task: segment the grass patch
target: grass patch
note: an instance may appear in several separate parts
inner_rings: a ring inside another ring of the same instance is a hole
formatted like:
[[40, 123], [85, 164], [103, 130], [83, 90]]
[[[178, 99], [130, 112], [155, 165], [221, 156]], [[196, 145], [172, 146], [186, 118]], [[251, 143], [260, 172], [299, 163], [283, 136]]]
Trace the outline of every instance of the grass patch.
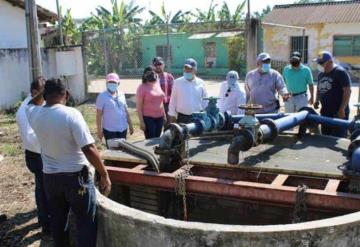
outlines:
[[14, 144], [6, 143], [1, 146], [0, 147], [0, 154], [1, 152], [4, 156], [8, 156], [13, 157], [18, 155], [18, 150], [16, 145]]

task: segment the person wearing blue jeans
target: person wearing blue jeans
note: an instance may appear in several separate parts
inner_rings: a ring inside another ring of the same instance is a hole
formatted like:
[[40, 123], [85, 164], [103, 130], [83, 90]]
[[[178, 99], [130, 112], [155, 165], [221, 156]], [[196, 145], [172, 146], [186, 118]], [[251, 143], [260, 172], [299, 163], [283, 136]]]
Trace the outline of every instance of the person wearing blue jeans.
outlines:
[[35, 197], [37, 208], [38, 220], [39, 224], [42, 228], [43, 232], [47, 234], [50, 233], [50, 224], [48, 204], [43, 183], [43, 171], [42, 173], [43, 165], [40, 153], [35, 153], [25, 149], [25, 158], [26, 164], [29, 170], [34, 174], [35, 178]]
[[103, 135], [105, 139], [106, 147], [109, 148], [108, 143], [107, 141], [111, 139], [119, 138], [126, 139], [127, 135], [127, 129], [123, 131], [109, 131], [105, 129], [103, 129]]
[[[49, 216], [48, 205], [44, 189], [43, 182], [43, 164], [42, 159], [40, 154], [41, 150], [37, 137], [34, 131], [29, 124], [25, 111], [28, 104], [32, 98], [31, 95], [35, 95], [39, 93], [43, 89], [44, 85], [44, 80], [41, 76], [38, 79], [31, 83], [30, 90], [31, 94], [24, 101], [19, 108], [16, 114], [16, 121], [18, 125], [19, 131], [25, 151], [25, 161], [27, 166], [31, 173], [33, 173], [35, 177], [35, 198], [37, 209], [38, 222], [41, 227], [44, 234], [50, 234], [50, 221]], [[44, 101], [43, 99], [39, 99], [34, 103], [37, 105], [42, 105]]]
[[88, 169], [86, 166], [79, 172], [64, 174], [44, 174], [45, 189], [51, 209], [52, 230], [55, 241], [59, 246], [69, 246], [69, 237], [66, 229], [69, 210], [71, 209], [74, 213], [77, 225], [77, 241], [79, 246], [96, 246], [96, 234], [97, 230], [96, 219], [96, 193], [93, 179], [89, 174]]
[[144, 132], [145, 138], [148, 139], [156, 137], [159, 137], [161, 134], [164, 123], [164, 117], [156, 118], [151, 117], [143, 116], [143, 120], [145, 124], [146, 128]]
[[[43, 93], [40, 93], [32, 99], [26, 109], [26, 114], [30, 125], [34, 131], [38, 139], [41, 149], [41, 155], [43, 162], [44, 183], [45, 191], [48, 201], [50, 216], [51, 232], [54, 239], [55, 247], [64, 247], [69, 246], [68, 228], [67, 230], [69, 210], [73, 212], [76, 219], [76, 230], [77, 246], [82, 247], [87, 247], [96, 246], [97, 223], [96, 222], [96, 201], [95, 186], [92, 177], [89, 172], [89, 168], [90, 164], [94, 166], [100, 176], [99, 190], [106, 195], [110, 194], [111, 186], [111, 181], [97, 149], [95, 145], [95, 142], [83, 117], [77, 109], [65, 106], [68, 96], [65, 85], [61, 80], [55, 79], [46, 81]], [[33, 101], [42, 96], [46, 101], [46, 105], [42, 106], [33, 105]]]

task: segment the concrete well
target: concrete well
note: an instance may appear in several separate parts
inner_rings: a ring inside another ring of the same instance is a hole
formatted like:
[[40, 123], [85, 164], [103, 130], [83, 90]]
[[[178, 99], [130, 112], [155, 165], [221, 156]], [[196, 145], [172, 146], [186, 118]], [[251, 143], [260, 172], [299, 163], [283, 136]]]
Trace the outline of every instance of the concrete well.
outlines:
[[[345, 246], [360, 246], [360, 212], [337, 217], [297, 224], [256, 226], [236, 225], [227, 225], [192, 222], [186, 222], [169, 219], [130, 208], [115, 202], [103, 196], [98, 193], [98, 246], [104, 246], [108, 247], [117, 246], [139, 246], [143, 247], [152, 246], [156, 247], [169, 246], [238, 246], [264, 247], [273, 246], [281, 247], [290, 246], [317, 246], [334, 246], [338, 247]], [[254, 217], [259, 217], [259, 215], [254, 215]]]

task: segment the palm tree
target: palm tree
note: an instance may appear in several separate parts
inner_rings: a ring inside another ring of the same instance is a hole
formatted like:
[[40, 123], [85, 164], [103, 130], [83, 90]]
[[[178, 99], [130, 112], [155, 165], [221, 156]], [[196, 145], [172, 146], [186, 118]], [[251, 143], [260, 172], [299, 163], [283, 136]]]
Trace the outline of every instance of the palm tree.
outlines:
[[149, 25], [156, 25], [171, 24], [175, 24], [184, 23], [187, 19], [188, 15], [192, 12], [189, 11], [183, 12], [180, 10], [175, 13], [172, 17], [171, 12], [167, 13], [165, 7], [164, 0], [163, 2], [160, 9], [160, 14], [158, 14], [150, 10], [149, 11], [151, 18], [148, 22]]
[[224, 1], [221, 7], [220, 11], [218, 11], [218, 20], [222, 23], [227, 23], [231, 25], [240, 23], [242, 15], [243, 15], [247, 0], [243, 0], [243, 2], [239, 4], [238, 5], [235, 10], [234, 14], [231, 14], [231, 12], [226, 2]]
[[62, 29], [64, 36], [64, 41], [65, 45], [67, 45], [79, 43], [80, 39], [80, 33], [72, 17], [71, 13], [71, 9], [67, 9], [66, 13], [62, 18]]
[[217, 6], [217, 4], [213, 5], [214, 0], [212, 0], [207, 11], [203, 11], [203, 10], [197, 8], [196, 11], [198, 12], [195, 14], [196, 20], [196, 22], [215, 22], [216, 20], [216, 12], [215, 10]]
[[[92, 13], [91, 17], [86, 20], [82, 26], [82, 30], [87, 31], [96, 30], [98, 35], [93, 38], [94, 44], [90, 44], [90, 48], [95, 52], [88, 54], [93, 54], [93, 64], [96, 64], [97, 56], [102, 56], [104, 53], [104, 58], [103, 65], [97, 67], [101, 67], [105, 66], [105, 72], [114, 71], [121, 71], [125, 63], [135, 63], [136, 57], [133, 53], [137, 53], [138, 49], [136, 48], [137, 42], [135, 42], [134, 35], [141, 30], [141, 23], [142, 19], [137, 16], [144, 11], [145, 8], [134, 4], [134, 0], [127, 4], [122, 0], [119, 5], [117, 0], [111, 0], [112, 8], [109, 10], [102, 6], [96, 7], [96, 14]], [[131, 61], [134, 57], [135, 61]]]

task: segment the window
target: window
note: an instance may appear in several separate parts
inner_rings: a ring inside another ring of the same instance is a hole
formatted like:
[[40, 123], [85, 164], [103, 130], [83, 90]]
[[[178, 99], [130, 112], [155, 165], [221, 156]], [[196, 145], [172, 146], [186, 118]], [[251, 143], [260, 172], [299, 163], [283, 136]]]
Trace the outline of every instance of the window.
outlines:
[[356, 35], [358, 36], [334, 36], [334, 50], [333, 52], [335, 56], [360, 56], [360, 35]]
[[209, 42], [205, 43], [205, 67], [207, 68], [211, 68], [216, 67], [216, 43], [214, 42]]
[[[291, 38], [291, 47], [290, 54], [295, 51], [297, 51], [301, 53], [303, 52], [303, 36], [294, 36], [292, 37]], [[308, 36], [305, 36], [305, 46], [304, 53], [302, 61], [305, 63], [309, 62], [308, 61]]]
[[[156, 56], [162, 57], [166, 63], [168, 60], [168, 52], [167, 45], [157, 45], [156, 48]], [[170, 62], [172, 62], [172, 48], [170, 44], [169, 49], [170, 55], [169, 53]]]

